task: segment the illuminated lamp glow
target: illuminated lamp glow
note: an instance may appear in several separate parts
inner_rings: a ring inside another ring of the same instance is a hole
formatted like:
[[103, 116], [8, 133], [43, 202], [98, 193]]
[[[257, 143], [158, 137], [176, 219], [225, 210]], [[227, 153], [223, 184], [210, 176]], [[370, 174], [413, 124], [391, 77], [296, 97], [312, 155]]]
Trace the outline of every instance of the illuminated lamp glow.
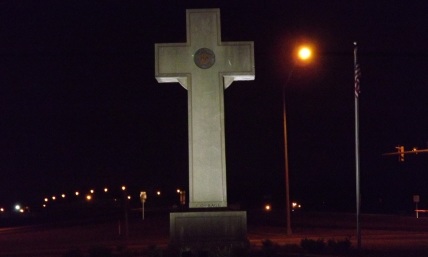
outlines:
[[298, 55], [301, 60], [306, 60], [310, 58], [312, 54], [312, 52], [310, 48], [306, 47], [302, 47], [298, 52]]

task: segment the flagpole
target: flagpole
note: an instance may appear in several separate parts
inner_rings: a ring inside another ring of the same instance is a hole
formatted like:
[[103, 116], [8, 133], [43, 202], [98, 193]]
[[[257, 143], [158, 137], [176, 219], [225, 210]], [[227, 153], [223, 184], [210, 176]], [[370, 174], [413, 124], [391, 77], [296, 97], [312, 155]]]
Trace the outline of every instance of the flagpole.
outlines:
[[356, 178], [356, 224], [357, 244], [357, 248], [360, 249], [361, 247], [361, 240], [360, 219], [360, 169], [359, 146], [359, 122], [358, 103], [358, 99], [360, 91], [359, 85], [360, 81], [360, 69], [357, 60], [357, 42], [354, 42], [354, 91], [355, 95], [354, 99], [355, 105], [355, 144]]

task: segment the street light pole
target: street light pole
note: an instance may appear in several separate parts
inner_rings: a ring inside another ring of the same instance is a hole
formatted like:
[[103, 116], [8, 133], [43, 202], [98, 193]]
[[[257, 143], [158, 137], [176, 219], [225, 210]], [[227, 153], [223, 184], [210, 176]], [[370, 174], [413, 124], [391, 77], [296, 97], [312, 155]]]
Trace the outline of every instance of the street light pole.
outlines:
[[[286, 209], [286, 235], [292, 235], [291, 222], [291, 214], [290, 193], [289, 172], [288, 149], [287, 123], [285, 92], [287, 86], [291, 78], [295, 67], [297, 62], [293, 62], [293, 66], [289, 73], [286, 81], [282, 89], [282, 107], [283, 119], [284, 153], [284, 161], [285, 177]], [[301, 46], [298, 51], [296, 60], [307, 61], [311, 58], [312, 51], [309, 47], [305, 46]]]
[[287, 80], [282, 89], [282, 100], [283, 124], [284, 148], [285, 182], [286, 204], [286, 232], [287, 236], [292, 234], [291, 225], [291, 213], [290, 206], [291, 208], [290, 199], [289, 171], [288, 156], [288, 147], [287, 124], [286, 109], [285, 92], [285, 88], [291, 78], [294, 68], [294, 64], [292, 69], [291, 69], [289, 74]]

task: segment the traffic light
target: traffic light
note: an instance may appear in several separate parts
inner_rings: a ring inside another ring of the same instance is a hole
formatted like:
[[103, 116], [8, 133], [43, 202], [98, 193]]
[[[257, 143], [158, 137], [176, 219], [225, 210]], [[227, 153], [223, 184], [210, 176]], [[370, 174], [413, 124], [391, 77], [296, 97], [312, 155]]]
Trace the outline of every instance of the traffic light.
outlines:
[[404, 162], [404, 146], [397, 146], [396, 148], [399, 154], [399, 162]]

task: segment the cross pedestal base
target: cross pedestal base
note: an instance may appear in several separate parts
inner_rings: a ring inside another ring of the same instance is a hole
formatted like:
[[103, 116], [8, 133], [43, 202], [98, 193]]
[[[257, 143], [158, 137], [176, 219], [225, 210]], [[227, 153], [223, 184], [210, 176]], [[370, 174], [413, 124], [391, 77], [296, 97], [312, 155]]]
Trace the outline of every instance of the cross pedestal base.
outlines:
[[235, 247], [243, 248], [248, 246], [247, 231], [247, 217], [245, 211], [193, 211], [191, 212], [180, 212], [170, 213], [170, 241], [171, 245], [189, 251], [208, 251], [214, 249], [219, 249]]

